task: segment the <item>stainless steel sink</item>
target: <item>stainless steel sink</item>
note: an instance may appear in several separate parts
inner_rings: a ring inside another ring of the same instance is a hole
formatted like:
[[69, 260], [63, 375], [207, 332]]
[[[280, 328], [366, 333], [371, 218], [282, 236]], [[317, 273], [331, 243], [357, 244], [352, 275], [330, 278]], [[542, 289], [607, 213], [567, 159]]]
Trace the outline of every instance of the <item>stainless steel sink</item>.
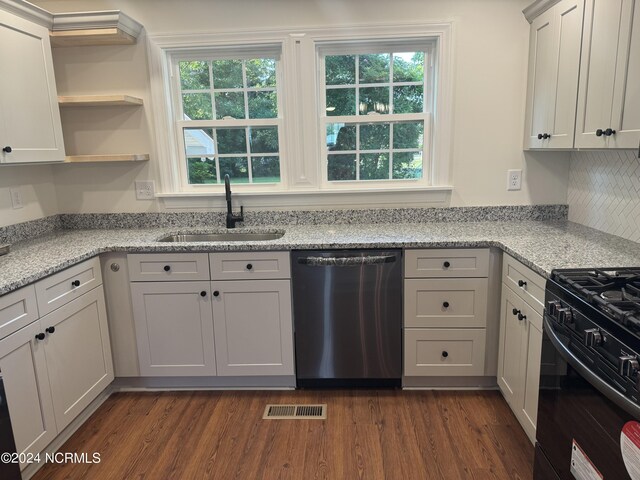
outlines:
[[231, 233], [226, 232], [222, 233], [192, 234], [180, 234], [170, 235], [159, 239], [160, 242], [230, 242], [253, 241], [265, 241], [279, 239], [284, 235], [284, 232], [251, 232]]

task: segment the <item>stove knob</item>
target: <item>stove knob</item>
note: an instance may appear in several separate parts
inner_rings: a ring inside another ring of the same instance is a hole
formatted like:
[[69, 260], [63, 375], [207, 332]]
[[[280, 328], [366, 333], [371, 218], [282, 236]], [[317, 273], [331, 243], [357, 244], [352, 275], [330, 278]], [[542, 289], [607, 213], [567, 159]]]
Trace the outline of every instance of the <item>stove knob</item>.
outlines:
[[561, 307], [561, 303], [556, 300], [552, 300], [547, 302], [547, 311], [549, 315], [554, 316], [555, 316], [557, 309]]
[[557, 311], [557, 319], [560, 324], [573, 323], [573, 313], [570, 308], [566, 307], [568, 308], [558, 308]]
[[593, 328], [595, 329], [588, 329], [584, 331], [585, 336], [584, 341], [585, 346], [590, 347], [596, 347], [602, 345], [602, 334], [599, 329]]
[[640, 365], [637, 358], [633, 356], [620, 356], [619, 359], [619, 374], [623, 376], [629, 377], [633, 377], [640, 369]]

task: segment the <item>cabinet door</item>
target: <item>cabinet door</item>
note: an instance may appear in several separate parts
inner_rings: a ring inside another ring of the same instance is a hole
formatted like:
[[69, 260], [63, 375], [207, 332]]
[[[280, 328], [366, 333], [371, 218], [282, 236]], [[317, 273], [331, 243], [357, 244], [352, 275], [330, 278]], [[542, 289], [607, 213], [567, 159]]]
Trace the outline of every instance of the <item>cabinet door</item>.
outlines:
[[256, 280], [254, 281], [220, 281], [211, 283], [214, 292], [213, 305], [216, 346], [217, 372], [220, 376], [294, 375], [292, 320], [291, 305], [291, 288], [289, 280]]
[[532, 442], [535, 442], [535, 435], [537, 420], [537, 416], [541, 362], [542, 340], [542, 330], [537, 326], [542, 324], [542, 316], [534, 312], [528, 312], [527, 318], [526, 341], [524, 355], [526, 355], [526, 361], [523, 365], [524, 368], [522, 373], [524, 390], [523, 391], [522, 412], [521, 419], [523, 427]]
[[97, 397], [114, 379], [103, 288], [98, 287], [40, 319], [41, 324], [47, 335], [44, 341], [56, 422], [59, 430], [63, 429]]
[[[39, 453], [56, 437], [57, 432], [43, 342], [35, 339], [35, 335], [43, 331], [38, 320], [0, 341], [0, 369], [3, 379], [14, 437], [18, 453]], [[22, 469], [28, 464], [21, 464]]]
[[524, 324], [513, 314], [513, 310], [520, 310], [524, 301], [503, 284], [501, 303], [501, 317], [499, 347], [498, 374], [498, 384], [506, 400], [514, 411], [519, 410], [522, 402], [522, 356], [521, 350], [524, 332]]
[[150, 282], [132, 283], [131, 288], [140, 370], [141, 376], [216, 376], [213, 321], [211, 305], [210, 282], [205, 281], [197, 282]]
[[19, 163], [64, 161], [64, 149], [61, 125], [48, 29], [18, 17], [5, 11], [0, 11], [0, 91], [0, 116], [3, 120], [0, 126], [0, 149], [10, 145], [12, 152], [0, 151], [0, 163]]

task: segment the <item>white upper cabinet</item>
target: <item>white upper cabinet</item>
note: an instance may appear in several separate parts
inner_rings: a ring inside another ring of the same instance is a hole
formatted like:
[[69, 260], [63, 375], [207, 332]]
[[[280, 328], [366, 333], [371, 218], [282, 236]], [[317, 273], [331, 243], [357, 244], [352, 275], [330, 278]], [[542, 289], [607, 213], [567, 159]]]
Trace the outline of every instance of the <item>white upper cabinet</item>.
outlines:
[[527, 97], [527, 108], [524, 145], [526, 149], [557, 148], [572, 148], [574, 140], [576, 105], [576, 93], [578, 86], [581, 38], [584, 9], [584, 0], [563, 0], [534, 20], [531, 26], [529, 64], [529, 81]]
[[0, 163], [17, 163], [62, 162], [65, 158], [63, 139], [48, 29], [44, 27], [0, 9]]
[[581, 64], [575, 147], [580, 148], [638, 148], [640, 141], [640, 0], [588, 0], [585, 13], [585, 25]]

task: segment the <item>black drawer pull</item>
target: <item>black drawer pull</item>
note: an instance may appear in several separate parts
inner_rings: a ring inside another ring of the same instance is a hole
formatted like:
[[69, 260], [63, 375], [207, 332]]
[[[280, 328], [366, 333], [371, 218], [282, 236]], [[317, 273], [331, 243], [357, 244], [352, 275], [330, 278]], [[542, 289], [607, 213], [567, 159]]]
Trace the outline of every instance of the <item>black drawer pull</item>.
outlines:
[[72, 287], [78, 287], [80, 286], [80, 282], [79, 280], [75, 280], [71, 282]]
[[206, 291], [201, 291], [200, 294], [201, 297], [206, 297], [207, 293]]
[[445, 261], [443, 264], [444, 269], [445, 268], [449, 268], [451, 265], [449, 261]]
[[519, 287], [523, 287], [527, 285], [527, 282], [522, 280], [518, 280], [518, 285]]
[[6, 153], [11, 153], [12, 151], [12, 147], [8, 146], [6, 146], [1, 150]]
[[442, 357], [445, 358], [447, 358], [449, 355], [447, 351], [443, 351], [442, 353]]
[[517, 317], [519, 321], [526, 320], [527, 317], [521, 313], [519, 313]]
[[513, 308], [512, 313], [514, 316], [520, 314], [521, 312], [521, 311], [515, 308]]
[[55, 331], [55, 327], [53, 326], [46, 328], [45, 331], [46, 332], [50, 334], [53, 334]]
[[252, 270], [253, 266], [253, 265], [249, 263], [249, 264], [246, 265], [246, 269], [248, 270]]
[[36, 340], [43, 340], [45, 339], [45, 335], [44, 333], [40, 333], [35, 335]]
[[220, 294], [220, 292], [218, 291], [214, 291], [213, 294], [214, 297], [218, 297]]
[[169, 272], [171, 269], [170, 265], [165, 265], [164, 268], [163, 268], [165, 272]]
[[443, 305], [444, 308], [449, 308], [450, 305], [448, 301], [444, 301], [442, 305]]

